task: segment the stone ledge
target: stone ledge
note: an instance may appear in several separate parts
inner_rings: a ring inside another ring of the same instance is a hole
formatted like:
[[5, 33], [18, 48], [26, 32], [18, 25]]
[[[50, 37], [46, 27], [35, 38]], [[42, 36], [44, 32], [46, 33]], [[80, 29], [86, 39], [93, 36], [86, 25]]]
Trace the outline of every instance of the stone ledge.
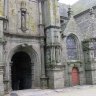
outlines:
[[47, 65], [47, 70], [58, 70], [58, 71], [62, 69], [64, 69], [65, 65], [53, 65], [49, 64], [51, 65]]
[[11, 33], [7, 32], [4, 32], [4, 35], [9, 36], [19, 37], [22, 38], [26, 38], [30, 39], [31, 38], [35, 38], [40, 39], [38, 38], [42, 39], [40, 38], [45, 38], [45, 36], [42, 36], [38, 35], [40, 34], [36, 35], [25, 34], [17, 33], [19, 34], [13, 33], [9, 32]]

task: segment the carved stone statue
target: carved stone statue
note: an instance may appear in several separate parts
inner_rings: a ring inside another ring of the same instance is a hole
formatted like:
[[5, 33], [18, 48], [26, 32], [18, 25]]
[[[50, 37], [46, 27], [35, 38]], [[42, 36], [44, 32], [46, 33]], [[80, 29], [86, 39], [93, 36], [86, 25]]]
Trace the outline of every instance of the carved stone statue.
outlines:
[[22, 31], [26, 31], [27, 30], [26, 25], [26, 12], [27, 14], [26, 10], [27, 12], [26, 6], [26, 2], [22, 1], [21, 4], [21, 29]]
[[55, 49], [55, 53], [56, 63], [59, 63], [61, 60], [61, 55], [60, 48], [56, 47]]

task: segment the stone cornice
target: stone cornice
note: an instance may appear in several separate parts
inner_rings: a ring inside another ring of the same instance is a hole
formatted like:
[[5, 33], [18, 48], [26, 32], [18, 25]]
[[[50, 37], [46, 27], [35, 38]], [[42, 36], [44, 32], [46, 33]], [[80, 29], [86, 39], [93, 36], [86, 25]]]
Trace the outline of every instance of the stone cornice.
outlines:
[[28, 39], [34, 38], [38, 39], [45, 38], [45, 36], [33, 35], [28, 34], [30, 35], [27, 34], [18, 34], [5, 32], [4, 31], [4, 35], [7, 36], [11, 37], [11, 36], [23, 38], [30, 38]]
[[56, 29], [60, 29], [61, 27], [60, 26], [50, 25], [46, 27], [45, 26], [45, 31], [48, 29], [52, 28]]
[[84, 43], [95, 42], [96, 42], [96, 38], [89, 38], [91, 39], [87, 39], [81, 42]]
[[71, 61], [67, 62], [68, 65], [73, 64], [78, 64], [76, 63], [82, 64], [82, 62], [78, 60], [74, 60], [76, 61]]
[[4, 65], [0, 63], [0, 68], [3, 68], [4, 66]]
[[4, 17], [5, 16], [0, 16], [0, 20], [9, 20]]
[[54, 69], [59, 70], [64, 69], [65, 65], [56, 65], [50, 64], [46, 66], [47, 68], [47, 70], [56, 70]]
[[46, 46], [47, 48], [52, 47], [59, 47], [57, 48], [61, 47], [61, 45], [58, 41], [57, 43], [53, 42], [55, 43], [47, 43]]
[[0, 62], [0, 74], [2, 74], [4, 69], [4, 63], [2, 62]]
[[3, 44], [7, 42], [2, 38], [0, 38], [0, 44]]

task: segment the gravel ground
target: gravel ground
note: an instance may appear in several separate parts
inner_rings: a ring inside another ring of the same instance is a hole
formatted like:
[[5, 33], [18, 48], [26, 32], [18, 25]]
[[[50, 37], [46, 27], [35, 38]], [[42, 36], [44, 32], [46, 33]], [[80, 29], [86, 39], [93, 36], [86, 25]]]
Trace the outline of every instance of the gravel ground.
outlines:
[[[23, 91], [25, 90], [13, 92], [10, 94], [14, 94], [11, 96], [96, 96], [96, 85], [89, 85], [91, 86], [87, 85], [89, 86], [76, 86], [62, 89], [57, 89], [53, 90], [47, 89], [43, 90], [39, 89], [33, 89], [27, 90]], [[5, 96], [9, 96], [11, 95], [7, 95]]]

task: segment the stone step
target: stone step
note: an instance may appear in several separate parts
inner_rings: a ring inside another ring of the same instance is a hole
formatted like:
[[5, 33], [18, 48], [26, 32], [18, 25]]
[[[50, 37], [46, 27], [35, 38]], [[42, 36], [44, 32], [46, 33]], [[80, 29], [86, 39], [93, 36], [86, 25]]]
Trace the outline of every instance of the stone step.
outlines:
[[71, 87], [60, 89], [52, 89], [54, 90], [50, 89], [44, 89], [46, 90], [38, 89], [34, 89], [24, 90], [18, 91], [14, 91], [9, 95], [4, 95], [7, 96], [86, 96], [87, 93], [87, 96], [96, 96], [96, 85], [93, 86], [93, 85], [88, 86], [90, 85], [87, 86], [77, 86]]
[[49, 96], [47, 95], [53, 93], [53, 90], [48, 89], [50, 90], [46, 89], [48, 90], [44, 89], [46, 90], [37, 89], [33, 89], [31, 90], [27, 90], [17, 91], [13, 91], [11, 94], [11, 96]]

